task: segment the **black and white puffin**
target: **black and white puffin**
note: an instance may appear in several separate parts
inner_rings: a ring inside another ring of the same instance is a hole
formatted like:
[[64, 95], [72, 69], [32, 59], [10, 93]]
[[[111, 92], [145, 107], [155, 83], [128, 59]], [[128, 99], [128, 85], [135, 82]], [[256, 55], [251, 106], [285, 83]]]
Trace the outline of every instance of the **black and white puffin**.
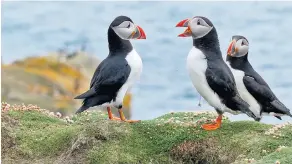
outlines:
[[197, 16], [190, 19], [186, 19], [179, 22], [175, 27], [187, 27], [187, 29], [181, 34], [177, 36], [182, 37], [193, 37], [193, 46], [187, 57], [187, 69], [193, 84], [199, 93], [210, 105], [214, 107], [219, 115], [214, 123], [210, 124], [205, 124], [201, 127], [206, 130], [215, 130], [221, 127], [222, 113], [227, 112], [234, 114], [238, 114], [242, 112], [255, 119], [257, 119], [255, 115], [249, 110], [249, 105], [240, 97], [236, 88], [235, 81], [231, 71], [223, 59], [220, 47], [217, 33], [215, 28], [210, 20], [201, 16]]
[[253, 68], [248, 59], [249, 43], [247, 39], [244, 36], [236, 35], [232, 37], [232, 40], [228, 48], [226, 60], [231, 69], [232, 72], [235, 78], [237, 88], [241, 97], [250, 105], [250, 108], [257, 117], [262, 117], [262, 115], [271, 115], [281, 120], [281, 116], [285, 115], [292, 116], [289, 109], [282, 103], [279, 100], [272, 91], [271, 89], [265, 81]]
[[[108, 115], [110, 120], [120, 120], [128, 122], [138, 122], [135, 120], [126, 120], [122, 110], [124, 97], [128, 89], [139, 79], [142, 72], [142, 61], [139, 55], [135, 50], [129, 40], [132, 39], [147, 39], [144, 30], [139, 26], [135, 24], [129, 17], [125, 16], [117, 16], [110, 25], [108, 29], [108, 39], [109, 55], [100, 63], [95, 72], [92, 78], [90, 85], [90, 89], [84, 93], [74, 98], [77, 99], [84, 99], [82, 106], [75, 113], [80, 113], [86, 110], [91, 107], [96, 106], [102, 105], [107, 107]], [[120, 118], [114, 117], [111, 111], [111, 107], [116, 107], [119, 111]]]

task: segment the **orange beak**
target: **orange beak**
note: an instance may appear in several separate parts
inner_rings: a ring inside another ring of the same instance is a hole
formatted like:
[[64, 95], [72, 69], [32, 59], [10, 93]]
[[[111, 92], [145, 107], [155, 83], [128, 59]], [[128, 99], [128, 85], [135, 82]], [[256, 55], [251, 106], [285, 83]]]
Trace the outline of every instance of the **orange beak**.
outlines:
[[185, 19], [181, 21], [175, 26], [178, 27], [188, 27], [189, 19]]
[[139, 26], [137, 26], [138, 32], [139, 30], [140, 36], [136, 39], [146, 39], [146, 35], [143, 29]]
[[177, 36], [179, 37], [188, 37], [192, 36], [192, 32], [190, 26], [189, 28], [189, 23], [190, 19], [185, 19], [181, 21], [175, 26], [178, 27], [187, 27], [187, 29], [182, 33]]
[[[234, 39], [229, 45], [227, 52], [227, 55], [232, 56], [233, 51], [232, 53], [232, 51], [234, 47], [234, 45], [236, 42]], [[237, 50], [238, 49], [235, 49], [235, 53]]]
[[136, 25], [136, 28], [132, 33], [129, 38], [130, 39], [146, 39], [146, 35], [144, 31], [140, 26]]

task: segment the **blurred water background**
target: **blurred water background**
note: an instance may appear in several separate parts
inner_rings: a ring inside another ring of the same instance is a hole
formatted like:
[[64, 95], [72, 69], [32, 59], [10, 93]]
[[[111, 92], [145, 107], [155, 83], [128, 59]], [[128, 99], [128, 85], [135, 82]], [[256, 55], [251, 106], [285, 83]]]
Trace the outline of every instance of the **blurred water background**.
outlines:
[[[2, 2], [2, 59], [4, 63], [10, 63], [15, 60], [34, 55], [41, 55], [47, 52], [56, 50], [65, 44], [73, 45], [86, 42], [88, 52], [92, 53], [100, 59], [104, 59], [108, 55], [107, 30], [109, 25], [116, 16], [125, 15], [131, 17], [133, 21], [144, 29], [148, 39], [131, 41], [133, 45], [142, 58], [144, 63], [143, 74], [140, 81], [132, 88], [133, 98], [133, 103], [132, 115], [134, 119], [150, 119], [172, 111], [186, 111], [213, 110], [205, 101], [200, 108], [198, 104], [199, 95], [193, 87], [186, 70], [186, 57], [192, 45], [191, 38], [178, 38], [177, 35], [185, 29], [175, 27], [176, 23], [183, 19], [198, 15], [208, 17], [216, 27], [219, 37], [222, 52], [225, 56], [228, 44], [232, 35], [237, 34], [246, 36], [250, 43], [250, 60], [254, 67], [268, 83], [282, 102], [292, 109], [292, 63], [291, 34], [292, 24], [292, 2], [137, 2], [129, 2]], [[265, 117], [262, 122], [271, 123], [281, 123], [275, 117]], [[248, 119], [245, 115], [232, 116], [232, 120], [239, 120]], [[285, 116], [284, 120], [292, 120]]]

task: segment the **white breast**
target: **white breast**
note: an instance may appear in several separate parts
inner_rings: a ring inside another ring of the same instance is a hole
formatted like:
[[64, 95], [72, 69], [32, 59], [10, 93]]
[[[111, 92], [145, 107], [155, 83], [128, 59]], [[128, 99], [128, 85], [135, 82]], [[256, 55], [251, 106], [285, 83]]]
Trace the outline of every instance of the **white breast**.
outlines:
[[141, 58], [137, 52], [133, 49], [126, 57], [126, 60], [131, 68], [131, 71], [129, 76], [126, 82], [121, 88], [118, 92], [116, 99], [116, 100], [113, 105], [117, 106], [122, 104], [123, 100], [124, 97], [129, 88], [131, 88], [136, 81], [138, 81], [142, 72], [143, 63], [142, 62]]
[[142, 72], [143, 63], [142, 62], [141, 58], [137, 52], [133, 49], [127, 56], [126, 59], [128, 63], [131, 68], [131, 72], [130, 74], [127, 82], [131, 83], [132, 84], [139, 79]]
[[205, 74], [207, 67], [207, 60], [205, 55], [198, 49], [194, 47], [193, 47], [189, 53], [187, 59], [187, 69], [188, 71], [193, 84], [201, 96], [212, 106], [223, 112], [225, 108], [225, 106], [221, 101], [218, 95], [212, 90], [207, 82]]
[[247, 102], [250, 106], [249, 110], [250, 109], [257, 117], [260, 117], [260, 113], [261, 107], [258, 103], [256, 99], [249, 93], [245, 86], [243, 82], [243, 78], [245, 74], [243, 71], [234, 69], [231, 67], [229, 62], [227, 62], [227, 64], [231, 70], [235, 79], [237, 89], [242, 99]]

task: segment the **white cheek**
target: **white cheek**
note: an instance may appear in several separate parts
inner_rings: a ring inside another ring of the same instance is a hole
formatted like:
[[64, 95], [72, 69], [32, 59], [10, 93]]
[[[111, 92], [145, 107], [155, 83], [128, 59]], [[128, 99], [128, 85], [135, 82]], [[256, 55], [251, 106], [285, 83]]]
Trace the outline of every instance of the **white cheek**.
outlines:
[[240, 56], [244, 56], [248, 51], [248, 46], [241, 46], [238, 51], [238, 53]]
[[212, 30], [212, 28], [200, 25], [196, 25], [193, 27], [191, 27], [192, 32], [195, 36], [195, 38], [199, 38], [203, 37], [207, 34]]
[[121, 38], [124, 39], [128, 39], [131, 34], [132, 34], [132, 30], [127, 28], [120, 28], [114, 27], [113, 29], [116, 34]]
[[235, 45], [235, 47], [239, 47], [241, 50], [242, 46], [241, 47], [242, 40], [241, 39], [237, 41]]

